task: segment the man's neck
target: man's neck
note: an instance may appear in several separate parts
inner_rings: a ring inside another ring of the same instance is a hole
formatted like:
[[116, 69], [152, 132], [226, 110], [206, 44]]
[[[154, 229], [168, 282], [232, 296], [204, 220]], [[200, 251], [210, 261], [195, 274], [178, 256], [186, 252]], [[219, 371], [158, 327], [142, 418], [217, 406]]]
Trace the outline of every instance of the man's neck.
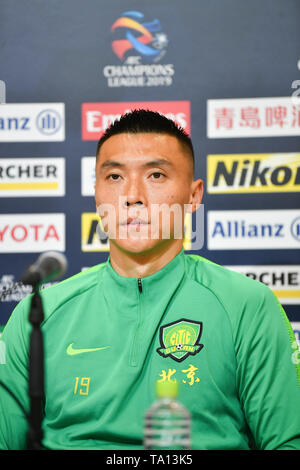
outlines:
[[114, 243], [110, 243], [110, 261], [113, 268], [121, 276], [133, 278], [142, 278], [153, 274], [161, 269], [173, 259], [182, 249], [182, 240], [178, 239], [168, 246], [157, 247], [150, 251], [142, 253], [132, 253], [122, 250], [116, 245]]

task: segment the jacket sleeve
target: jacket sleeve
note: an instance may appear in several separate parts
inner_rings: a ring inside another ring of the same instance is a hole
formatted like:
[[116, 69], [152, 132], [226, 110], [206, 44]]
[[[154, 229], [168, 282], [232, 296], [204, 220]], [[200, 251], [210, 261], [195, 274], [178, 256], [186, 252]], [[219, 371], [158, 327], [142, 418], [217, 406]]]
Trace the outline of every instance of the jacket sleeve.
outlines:
[[298, 346], [292, 329], [284, 310], [271, 290], [262, 284], [256, 294], [256, 308], [251, 311], [246, 306], [240, 317], [240, 321], [236, 330], [237, 384], [240, 399], [246, 418], [257, 448], [263, 450], [300, 450], [300, 356]]
[[[30, 331], [29, 324], [27, 320], [28, 314], [30, 295], [19, 303], [11, 315], [5, 327], [0, 340], [1, 346], [0, 375], [0, 379], [11, 392], [17, 397], [27, 414], [29, 409], [28, 390], [28, 340]], [[28, 425], [25, 415], [21, 408], [14, 398], [7, 391], [3, 386], [0, 386], [0, 449], [5, 450], [15, 450], [26, 449], [26, 441]]]

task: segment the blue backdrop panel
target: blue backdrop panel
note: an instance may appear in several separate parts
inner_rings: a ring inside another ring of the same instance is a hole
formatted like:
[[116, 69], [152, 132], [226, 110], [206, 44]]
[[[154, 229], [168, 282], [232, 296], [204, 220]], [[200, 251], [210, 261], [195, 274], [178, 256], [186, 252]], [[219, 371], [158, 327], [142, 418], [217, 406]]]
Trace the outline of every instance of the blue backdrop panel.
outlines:
[[[107, 259], [108, 251], [82, 251], [81, 214], [96, 212], [93, 196], [83, 196], [81, 192], [81, 164], [83, 156], [95, 156], [97, 140], [84, 140], [82, 128], [82, 103], [104, 103], [178, 101], [189, 101], [191, 132], [196, 154], [195, 177], [207, 178], [207, 155], [217, 154], [276, 153], [300, 152], [299, 136], [287, 136], [209, 139], [206, 132], [208, 99], [273, 97], [289, 97], [292, 93], [291, 83], [300, 78], [300, 72], [298, 68], [300, 33], [299, 25], [300, 5], [297, 0], [251, 0], [203, 1], [205, 0], [136, 1], [72, 0], [41, 2], [37, 0], [1, 0], [0, 35], [1, 80], [6, 84], [6, 103], [65, 103], [65, 140], [53, 140], [54, 134], [46, 141], [1, 141], [0, 159], [33, 159], [64, 158], [66, 191], [63, 196], [8, 196], [0, 198], [2, 232], [5, 225], [5, 215], [18, 214], [21, 222], [23, 214], [66, 214], [65, 251], [69, 265], [66, 277]], [[228, 210], [289, 210], [299, 208], [299, 192], [282, 192], [236, 194], [204, 194], [205, 211]], [[285, 265], [293, 267], [300, 264], [299, 249], [271, 249], [209, 250], [206, 239], [203, 248], [196, 253], [224, 265]], [[1, 288], [20, 278], [26, 266], [36, 259], [37, 254], [28, 250], [23, 252], [2, 251], [0, 275]], [[1, 300], [0, 324], [4, 326], [16, 303], [16, 298], [7, 297]], [[291, 321], [300, 323], [300, 305], [296, 304], [283, 305]], [[132, 67], [129, 76], [120, 66]], [[136, 26], [128, 26], [124, 17], [133, 21]], [[124, 50], [120, 48], [121, 41], [127, 40]]]

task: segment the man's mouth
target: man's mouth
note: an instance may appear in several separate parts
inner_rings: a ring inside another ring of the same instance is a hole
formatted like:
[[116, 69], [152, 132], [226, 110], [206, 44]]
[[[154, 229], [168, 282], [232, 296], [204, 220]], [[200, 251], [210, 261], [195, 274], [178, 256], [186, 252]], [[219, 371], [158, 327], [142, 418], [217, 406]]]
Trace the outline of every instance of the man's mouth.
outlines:
[[148, 222], [139, 218], [128, 218], [125, 222], [120, 225], [131, 226], [135, 226], [148, 225]]

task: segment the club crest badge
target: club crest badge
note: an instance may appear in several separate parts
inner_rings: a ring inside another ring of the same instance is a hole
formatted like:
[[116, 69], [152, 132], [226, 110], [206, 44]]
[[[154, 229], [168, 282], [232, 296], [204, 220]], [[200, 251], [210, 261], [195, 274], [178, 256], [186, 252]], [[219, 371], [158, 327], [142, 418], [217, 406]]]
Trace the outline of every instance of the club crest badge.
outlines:
[[186, 319], [181, 319], [179, 320], [160, 327], [160, 341], [161, 347], [156, 350], [163, 357], [170, 357], [178, 362], [185, 360], [188, 356], [197, 354], [200, 352], [204, 345], [199, 343], [201, 337], [203, 326], [202, 322], [191, 321]]

